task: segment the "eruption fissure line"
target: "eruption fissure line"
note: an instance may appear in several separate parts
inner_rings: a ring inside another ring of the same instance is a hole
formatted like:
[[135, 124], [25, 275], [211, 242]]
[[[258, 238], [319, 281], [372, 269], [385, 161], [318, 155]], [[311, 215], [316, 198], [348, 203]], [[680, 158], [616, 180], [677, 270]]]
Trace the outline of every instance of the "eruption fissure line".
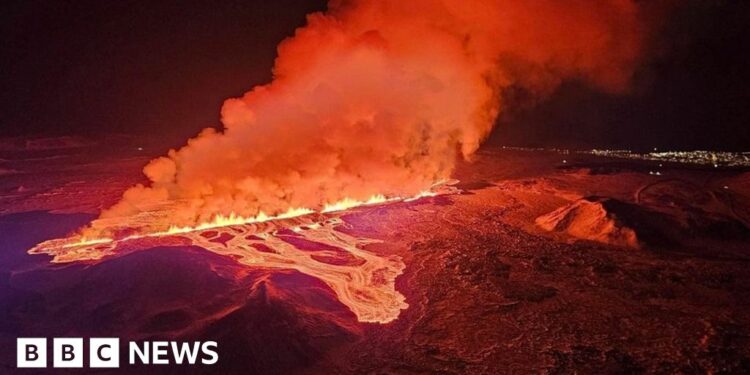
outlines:
[[[62, 245], [61, 248], [68, 248], [125, 241], [150, 237], [158, 237], [175, 235], [229, 226], [260, 223], [277, 220], [288, 219], [316, 213], [329, 213], [347, 210], [354, 208], [396, 202], [410, 202], [422, 198], [435, 196], [439, 194], [432, 191], [424, 191], [417, 195], [409, 198], [398, 197], [387, 197], [383, 195], [376, 195], [364, 201], [348, 198], [331, 204], [327, 204], [319, 211], [307, 208], [291, 208], [287, 211], [278, 215], [268, 215], [262, 212], [253, 217], [246, 217], [232, 213], [227, 216], [219, 214], [211, 221], [192, 226], [170, 226], [168, 230], [142, 234], [129, 235], [120, 239], [108, 238], [98, 238], [88, 239], [84, 237], [77, 242]], [[445, 183], [439, 182], [432, 187]]]
[[[357, 237], [339, 231], [335, 228], [346, 223], [335, 214], [321, 221], [317, 218], [305, 219], [308, 215], [316, 213], [327, 214], [344, 211], [354, 208], [397, 202], [411, 202], [422, 198], [454, 193], [453, 182], [442, 181], [433, 185], [431, 189], [411, 197], [387, 197], [383, 195], [376, 195], [366, 200], [346, 199], [324, 206], [318, 210], [305, 208], [289, 210], [281, 214], [271, 216], [261, 213], [253, 217], [244, 217], [233, 214], [226, 216], [217, 215], [212, 221], [192, 226], [179, 227], [173, 226], [167, 230], [126, 236], [120, 239], [104, 238], [90, 239], [71, 237], [46, 241], [28, 251], [33, 254], [48, 254], [53, 256], [53, 262], [60, 263], [100, 259], [154, 246], [155, 242], [124, 244], [137, 239], [174, 237], [212, 252], [233, 258], [246, 266], [270, 269], [292, 269], [317, 278], [330, 287], [340, 301], [350, 309], [361, 322], [386, 323], [396, 319], [402, 310], [408, 307], [404, 296], [395, 289], [395, 279], [406, 266], [397, 255], [384, 256], [364, 249], [366, 245], [380, 242], [379, 240]], [[301, 244], [292, 243], [280, 229], [287, 229], [295, 232], [299, 239], [322, 249], [310, 249]], [[254, 224], [270, 222], [267, 228], [259, 227]]]

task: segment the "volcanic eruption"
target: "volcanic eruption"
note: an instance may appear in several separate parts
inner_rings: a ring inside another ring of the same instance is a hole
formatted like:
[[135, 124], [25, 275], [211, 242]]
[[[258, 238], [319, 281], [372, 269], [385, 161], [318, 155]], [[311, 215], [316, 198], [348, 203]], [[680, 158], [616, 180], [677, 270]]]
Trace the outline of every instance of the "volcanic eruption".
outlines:
[[[151, 161], [143, 170], [150, 183], [129, 188], [118, 203], [102, 212], [99, 218], [70, 237], [38, 244], [31, 252], [52, 254], [60, 262], [99, 258], [115, 253], [121, 243], [174, 235], [219, 253], [237, 255], [242, 263], [260, 267], [292, 268], [322, 279], [362, 321], [388, 322], [406, 305], [392, 283], [404, 266], [398, 259], [377, 256], [357, 247], [368, 240], [344, 235], [334, 229], [342, 223], [338, 217], [324, 214], [352, 207], [435, 195], [451, 174], [458, 159], [469, 160], [491, 130], [500, 111], [507, 105], [500, 94], [510, 88], [523, 90], [538, 100], [546, 96], [565, 80], [577, 79], [609, 92], [623, 92], [642, 53], [645, 26], [638, 3], [630, 0], [584, 1], [465, 1], [333, 0], [327, 12], [308, 14], [307, 24], [279, 45], [271, 83], [253, 88], [241, 97], [226, 100], [221, 110], [221, 129], [207, 128], [181, 148]], [[322, 250], [339, 255], [334, 262], [316, 257], [294, 246], [298, 237], [329, 246]], [[312, 214], [313, 219], [297, 223], [295, 217]], [[279, 232], [293, 227], [298, 236]], [[285, 224], [260, 224], [281, 219]], [[229, 238], [211, 242], [225, 233]]]

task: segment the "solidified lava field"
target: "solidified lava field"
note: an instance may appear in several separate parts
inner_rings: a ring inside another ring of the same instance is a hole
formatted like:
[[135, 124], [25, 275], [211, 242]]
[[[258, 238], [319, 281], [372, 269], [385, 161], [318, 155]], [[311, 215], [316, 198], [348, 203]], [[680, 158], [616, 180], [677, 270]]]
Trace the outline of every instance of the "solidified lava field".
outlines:
[[[84, 336], [130, 339], [216, 340], [220, 361], [211, 370], [260, 374], [273, 373], [330, 374], [334, 373], [465, 374], [534, 373], [750, 373], [750, 171], [739, 169], [712, 168], [549, 152], [485, 148], [456, 171], [458, 193], [357, 209], [333, 215], [343, 223], [336, 229], [347, 236], [371, 239], [360, 248], [375, 256], [402, 261], [404, 268], [395, 280], [395, 290], [405, 298], [406, 307], [390, 323], [362, 323], [325, 281], [294, 269], [253, 267], [237, 256], [228, 256], [177, 240], [88, 261], [54, 264], [49, 256], [26, 254], [37, 243], [64, 236], [95, 218], [99, 210], [114, 203], [125, 188], [142, 180], [140, 169], [158, 151], [138, 150], [128, 139], [95, 143], [60, 141], [40, 148], [3, 142], [0, 157], [0, 346], [13, 349], [16, 337]], [[5, 349], [0, 356], [1, 373], [15, 370], [15, 352]], [[200, 368], [170, 367], [172, 372], [207, 371]], [[135, 371], [160, 369], [130, 367]]]

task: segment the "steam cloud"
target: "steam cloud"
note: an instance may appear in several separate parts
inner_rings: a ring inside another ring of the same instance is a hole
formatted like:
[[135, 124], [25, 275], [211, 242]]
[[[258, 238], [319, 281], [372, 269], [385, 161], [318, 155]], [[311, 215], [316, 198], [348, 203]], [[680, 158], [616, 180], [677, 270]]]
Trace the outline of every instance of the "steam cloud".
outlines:
[[170, 206], [168, 224], [191, 225], [211, 220], [216, 214], [254, 216], [260, 211], [273, 215], [293, 207], [318, 208], [346, 197], [363, 200], [373, 195], [412, 196], [450, 175], [458, 158], [470, 158], [490, 132], [502, 105], [500, 92], [509, 87], [522, 87], [541, 99], [552, 92], [564, 79], [581, 79], [605, 91], [623, 91], [642, 52], [643, 29], [638, 5], [633, 0], [537, 0], [533, 1], [467, 0], [332, 0], [326, 13], [308, 14], [308, 24], [279, 45], [272, 83], [254, 88], [239, 98], [228, 99], [221, 110], [223, 130], [206, 129], [183, 147], [151, 162], [143, 170], [152, 183], [128, 189], [120, 202], [102, 213], [102, 219], [136, 215], [157, 205]]

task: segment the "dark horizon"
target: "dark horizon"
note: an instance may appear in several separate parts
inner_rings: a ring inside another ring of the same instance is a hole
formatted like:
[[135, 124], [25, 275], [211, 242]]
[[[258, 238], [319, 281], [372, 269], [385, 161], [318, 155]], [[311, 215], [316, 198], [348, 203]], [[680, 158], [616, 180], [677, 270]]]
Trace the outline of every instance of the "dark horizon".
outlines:
[[[207, 126], [218, 127], [220, 106], [225, 98], [239, 96], [255, 85], [269, 82], [277, 44], [305, 23], [305, 14], [325, 9], [325, 1], [284, 1], [270, 3], [261, 1], [212, 3], [199, 1], [150, 3], [135, 1], [112, 3], [94, 2], [9, 1], [2, 4], [2, 43], [6, 52], [2, 58], [0, 80], [3, 86], [0, 136], [57, 135], [97, 136], [114, 132], [172, 142], [185, 140]], [[748, 73], [741, 47], [750, 35], [750, 4], [719, 1], [690, 1], [672, 12], [650, 47], [653, 51], [637, 71], [629, 95], [602, 94], [576, 82], [566, 82], [552, 97], [541, 103], [507, 106], [487, 143], [538, 147], [659, 149], [698, 149], [743, 151], [750, 149], [750, 91], [746, 87]], [[504, 93], [507, 103], [517, 103], [524, 93]]]

